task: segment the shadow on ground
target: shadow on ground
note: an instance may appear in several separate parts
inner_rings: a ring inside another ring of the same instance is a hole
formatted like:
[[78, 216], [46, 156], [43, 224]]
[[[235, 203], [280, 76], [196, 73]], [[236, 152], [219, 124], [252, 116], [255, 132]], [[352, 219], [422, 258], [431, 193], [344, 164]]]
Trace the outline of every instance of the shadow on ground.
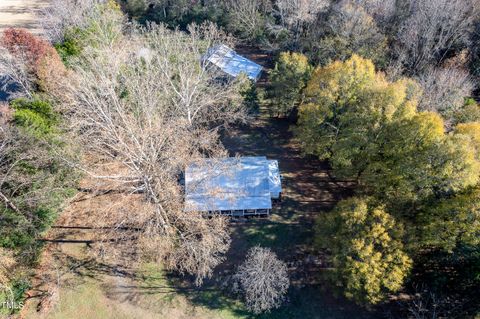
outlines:
[[[287, 120], [261, 117], [248, 124], [223, 133], [222, 140], [231, 156], [266, 156], [271, 159], [277, 159], [283, 176], [283, 200], [269, 218], [249, 218], [232, 220], [232, 243], [225, 262], [216, 269], [212, 280], [207, 281], [201, 289], [192, 289], [185, 295], [192, 303], [217, 310], [228, 309], [236, 314], [238, 318], [332, 318], [376, 318], [383, 317], [378, 314], [359, 308], [346, 299], [333, 297], [332, 291], [321, 277], [322, 273], [328, 271], [325, 261], [311, 250], [315, 217], [328, 212], [339, 199], [352, 195], [352, 183], [347, 181], [339, 181], [332, 178], [330, 169], [327, 164], [311, 157], [303, 156], [290, 130], [290, 124]], [[271, 248], [287, 263], [291, 284], [286, 303], [280, 308], [270, 313], [256, 316], [246, 311], [238, 297], [230, 295], [228, 282], [235, 269], [243, 260], [249, 248], [258, 245]], [[171, 286], [193, 287], [193, 280], [171, 277]]]

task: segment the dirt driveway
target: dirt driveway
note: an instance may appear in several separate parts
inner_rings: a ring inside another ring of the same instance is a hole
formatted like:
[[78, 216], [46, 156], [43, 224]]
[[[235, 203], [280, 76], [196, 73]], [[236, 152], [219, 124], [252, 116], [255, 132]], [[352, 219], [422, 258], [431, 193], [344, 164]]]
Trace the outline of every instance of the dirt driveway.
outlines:
[[0, 33], [4, 28], [13, 27], [24, 28], [36, 34], [41, 34], [40, 20], [34, 15], [50, 1], [47, 0], [0, 0]]

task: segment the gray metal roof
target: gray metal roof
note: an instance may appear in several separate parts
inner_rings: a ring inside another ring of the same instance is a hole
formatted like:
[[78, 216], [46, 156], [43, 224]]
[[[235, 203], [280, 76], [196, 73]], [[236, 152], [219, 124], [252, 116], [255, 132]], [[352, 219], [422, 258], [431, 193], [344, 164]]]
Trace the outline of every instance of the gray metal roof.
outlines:
[[263, 68], [259, 65], [252, 61], [242, 56], [237, 54], [234, 50], [225, 45], [218, 45], [208, 49], [207, 53], [204, 58], [208, 61], [215, 65], [228, 74], [234, 77], [236, 77], [242, 73], [245, 73], [251, 80], [257, 81]]
[[272, 197], [276, 199], [281, 191], [281, 181], [277, 161], [268, 159], [264, 157], [250, 157], [215, 159], [208, 159], [199, 163], [193, 164], [187, 167], [185, 173], [185, 211], [216, 211], [262, 209], [272, 209]]

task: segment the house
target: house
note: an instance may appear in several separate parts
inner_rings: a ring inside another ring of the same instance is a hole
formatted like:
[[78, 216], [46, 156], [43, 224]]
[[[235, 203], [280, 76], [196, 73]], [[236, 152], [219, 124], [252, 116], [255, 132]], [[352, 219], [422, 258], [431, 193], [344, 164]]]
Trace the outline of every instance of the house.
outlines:
[[264, 156], [259, 157], [250, 157], [215, 159], [210, 159], [188, 166], [185, 172], [185, 211], [198, 211], [212, 213], [219, 213], [234, 216], [259, 215], [268, 215], [272, 208], [272, 201], [280, 200], [282, 191], [281, 178], [279, 171], [278, 161], [268, 159]]
[[244, 57], [239, 55], [232, 49], [225, 45], [218, 45], [208, 49], [207, 52], [203, 58], [204, 60], [209, 62], [216, 66], [224, 72], [232, 77], [236, 77], [242, 73], [246, 74], [251, 80], [256, 81], [259, 79], [261, 72], [263, 68], [259, 65], [252, 61]]

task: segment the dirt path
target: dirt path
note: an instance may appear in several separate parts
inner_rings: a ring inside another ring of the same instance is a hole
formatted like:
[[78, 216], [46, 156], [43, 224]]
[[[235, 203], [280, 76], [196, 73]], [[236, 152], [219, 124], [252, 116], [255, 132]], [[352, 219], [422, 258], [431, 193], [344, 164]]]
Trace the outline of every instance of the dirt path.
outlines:
[[34, 15], [50, 1], [46, 0], [0, 0], [0, 33], [4, 29], [10, 27], [24, 28], [36, 34], [40, 34], [42, 33], [39, 20]]

